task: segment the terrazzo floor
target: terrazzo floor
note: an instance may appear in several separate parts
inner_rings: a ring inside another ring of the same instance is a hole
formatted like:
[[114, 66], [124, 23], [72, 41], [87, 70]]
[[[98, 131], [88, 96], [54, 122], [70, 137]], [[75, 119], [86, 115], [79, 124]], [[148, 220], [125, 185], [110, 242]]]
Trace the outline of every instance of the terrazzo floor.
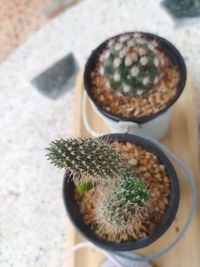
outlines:
[[33, 33], [39, 29], [47, 23], [54, 17], [58, 15], [68, 8], [74, 5], [79, 3], [81, 1], [75, 0], [0, 0], [0, 42], [1, 46], [0, 53], [0, 62], [6, 59], [8, 55], [14, 51], [18, 47]]

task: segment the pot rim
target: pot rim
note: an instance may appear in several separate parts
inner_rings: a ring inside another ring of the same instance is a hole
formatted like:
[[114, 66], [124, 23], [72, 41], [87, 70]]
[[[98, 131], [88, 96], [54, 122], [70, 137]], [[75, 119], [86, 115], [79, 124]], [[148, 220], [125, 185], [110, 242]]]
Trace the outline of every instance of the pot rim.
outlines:
[[[186, 83], [187, 75], [186, 65], [182, 56], [176, 47], [170, 42], [164, 38], [152, 33], [137, 31], [133, 32], [127, 32], [116, 35], [107, 39], [102, 43], [94, 50], [93, 50], [88, 59], [85, 65], [84, 76], [84, 87], [89, 97], [94, 104], [101, 113], [108, 118], [116, 122], [123, 121], [135, 122], [136, 123], [141, 124], [145, 123], [154, 119], [168, 110], [178, 99], [182, 93]], [[106, 46], [108, 41], [114, 38], [120, 37], [120, 36], [128, 34], [132, 34], [134, 33], [138, 33], [144, 36], [148, 39], [155, 39], [159, 42], [159, 46], [179, 69], [179, 73], [180, 77], [177, 87], [177, 91], [176, 95], [168, 104], [165, 108], [153, 114], [140, 117], [127, 117], [119, 115], [114, 114], [108, 111], [104, 108], [96, 101], [91, 92], [91, 87], [92, 87], [90, 74], [96, 64], [97, 59], [102, 52]]]
[[84, 237], [93, 243], [97, 246], [107, 250], [118, 251], [128, 251], [143, 248], [149, 245], [155, 241], [164, 234], [170, 226], [174, 219], [176, 215], [179, 203], [179, 197], [180, 195], [178, 178], [173, 166], [169, 160], [163, 152], [154, 144], [148, 140], [138, 136], [127, 134], [109, 134], [99, 138], [104, 138], [110, 142], [117, 140], [121, 142], [131, 142], [139, 145], [158, 156], [159, 159], [165, 167], [170, 179], [171, 185], [171, 193], [168, 206], [165, 211], [159, 224], [152, 232], [149, 236], [139, 239], [135, 241], [129, 241], [120, 243], [110, 242], [102, 239], [97, 236], [84, 221], [78, 207], [78, 204], [73, 201], [75, 187], [73, 181], [68, 181], [69, 172], [66, 172], [64, 178], [63, 191], [63, 195], [65, 207], [68, 215], [71, 220], [75, 226], [81, 233]]

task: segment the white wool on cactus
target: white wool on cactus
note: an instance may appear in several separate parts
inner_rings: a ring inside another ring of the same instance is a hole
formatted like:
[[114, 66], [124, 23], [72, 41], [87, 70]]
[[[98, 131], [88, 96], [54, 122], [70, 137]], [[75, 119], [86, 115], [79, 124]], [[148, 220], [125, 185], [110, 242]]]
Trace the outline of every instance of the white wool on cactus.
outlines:
[[148, 45], [148, 49], [152, 51], [155, 51], [155, 47], [150, 43]]
[[119, 80], [120, 82], [121, 77], [119, 73], [115, 73], [113, 77], [114, 81], [118, 82]]
[[159, 57], [158, 59], [157, 56], [154, 60], [154, 63], [155, 67], [158, 67], [160, 63]]
[[131, 56], [127, 56], [125, 59], [125, 66], [131, 66], [133, 62], [133, 60]]
[[137, 44], [141, 44], [142, 45], [146, 43], [144, 39], [142, 38], [140, 38], [136, 40]]
[[148, 61], [149, 61], [147, 57], [145, 56], [141, 57], [140, 60], [141, 65], [143, 65], [143, 66], [147, 65]]
[[127, 44], [128, 47], [133, 47], [135, 45], [135, 41], [136, 40], [132, 39], [128, 41]]
[[117, 43], [114, 48], [115, 48], [116, 51], [120, 51], [118, 50], [122, 49], [123, 46], [122, 43]]
[[126, 94], [127, 93], [130, 91], [131, 87], [129, 85], [125, 84], [123, 84], [123, 90]]
[[116, 67], [120, 67], [118, 66], [122, 63], [121, 62], [120, 58], [115, 58], [113, 62], [113, 66]]
[[139, 96], [143, 94], [144, 92], [144, 90], [140, 89], [138, 90], [137, 91], [137, 95]]
[[148, 76], [144, 78], [143, 81], [143, 85], [145, 86], [149, 84], [150, 80]]
[[142, 47], [141, 46], [138, 50], [140, 56], [142, 56], [146, 54], [146, 50]]
[[139, 73], [139, 68], [136, 66], [134, 66], [131, 70], [131, 74], [133, 77], [137, 77]]
[[122, 42], [124, 42], [130, 38], [130, 35], [126, 34], [127, 35], [123, 35], [119, 37], [119, 41]]
[[124, 49], [120, 51], [119, 56], [120, 58], [124, 58], [125, 56], [127, 51], [125, 50], [127, 49]]

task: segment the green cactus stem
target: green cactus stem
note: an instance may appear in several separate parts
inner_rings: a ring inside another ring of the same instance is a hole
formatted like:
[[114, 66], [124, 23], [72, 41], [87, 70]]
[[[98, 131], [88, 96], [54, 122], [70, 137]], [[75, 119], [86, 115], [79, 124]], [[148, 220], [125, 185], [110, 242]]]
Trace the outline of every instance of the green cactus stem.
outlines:
[[130, 221], [131, 221], [133, 217], [138, 215], [140, 211], [146, 204], [149, 197], [149, 191], [144, 183], [140, 178], [131, 177], [121, 182], [115, 192], [111, 194], [106, 198], [102, 201], [99, 209], [100, 217], [104, 218], [104, 222], [105, 222], [111, 225], [126, 225]]
[[120, 154], [117, 153], [111, 145], [100, 139], [90, 138], [70, 138], [66, 140], [62, 139], [51, 142], [51, 143], [47, 149], [48, 151], [47, 156], [51, 163], [60, 168], [68, 169], [72, 174], [73, 177], [80, 177], [80, 183], [87, 182], [97, 183], [100, 181], [104, 181], [104, 183], [110, 179], [116, 179], [120, 177], [129, 177], [132, 171], [129, 167], [123, 160]]
[[159, 56], [157, 49], [157, 45], [156, 41], [151, 40], [144, 37], [138, 33], [133, 34], [127, 34], [116, 37], [110, 40], [104, 52], [100, 57], [101, 64], [100, 71], [100, 75], [104, 76], [106, 80], [106, 86], [110, 89], [114, 90], [119, 96], [123, 95], [131, 98], [135, 98], [152, 89], [154, 85], [158, 83], [161, 78], [163, 74], [162, 65], [163, 64], [162, 60]]
[[90, 190], [95, 187], [95, 184], [90, 181], [89, 182], [81, 183], [80, 183], [76, 186], [76, 190], [80, 193], [82, 194], [89, 191]]

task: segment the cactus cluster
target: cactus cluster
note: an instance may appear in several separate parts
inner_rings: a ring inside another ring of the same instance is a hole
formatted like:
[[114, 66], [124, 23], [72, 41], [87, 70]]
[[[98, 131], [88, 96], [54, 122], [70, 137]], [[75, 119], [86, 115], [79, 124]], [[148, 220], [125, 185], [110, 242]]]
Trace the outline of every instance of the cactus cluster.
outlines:
[[68, 169], [72, 174], [73, 176], [80, 177], [81, 181], [79, 182], [86, 182], [90, 181], [94, 183], [104, 180], [105, 183], [109, 179], [121, 177], [122, 175], [126, 177], [130, 175], [133, 171], [124, 162], [121, 156], [109, 144], [104, 141], [100, 139], [90, 138], [70, 138], [66, 140], [62, 139], [51, 142], [50, 146], [46, 149], [48, 150], [47, 156], [51, 163], [60, 168]]
[[100, 203], [99, 211], [101, 219], [102, 217], [106, 223], [112, 225], [125, 225], [132, 220], [133, 216], [137, 216], [141, 208], [145, 206], [147, 201], [149, 197], [149, 192], [146, 186], [142, 180], [138, 178], [134, 177], [130, 177], [120, 183], [114, 192], [102, 201]]
[[129, 224], [131, 219], [137, 218], [139, 210], [144, 207], [149, 196], [149, 192], [143, 181], [141, 179], [134, 177], [133, 170], [124, 161], [120, 154], [106, 141], [98, 138], [70, 138], [66, 140], [61, 139], [59, 140], [53, 141], [47, 149], [48, 151], [47, 156], [51, 163], [60, 168], [68, 169], [72, 174], [77, 191], [82, 194], [98, 185], [96, 190], [101, 189], [99, 194], [103, 197], [99, 197], [100, 201], [97, 201], [98, 211], [98, 220], [103, 220], [105, 225], [124, 225]]
[[119, 96], [123, 95], [132, 98], [139, 96], [148, 91], [152, 89], [154, 85], [158, 83], [163, 74], [162, 67], [163, 62], [158, 53], [157, 48], [158, 43], [154, 40], [151, 40], [144, 37], [138, 33], [133, 34], [125, 34], [114, 38], [109, 41], [106, 48], [100, 57], [101, 65], [99, 69], [100, 75], [104, 76], [106, 80], [106, 87], [115, 91]]

